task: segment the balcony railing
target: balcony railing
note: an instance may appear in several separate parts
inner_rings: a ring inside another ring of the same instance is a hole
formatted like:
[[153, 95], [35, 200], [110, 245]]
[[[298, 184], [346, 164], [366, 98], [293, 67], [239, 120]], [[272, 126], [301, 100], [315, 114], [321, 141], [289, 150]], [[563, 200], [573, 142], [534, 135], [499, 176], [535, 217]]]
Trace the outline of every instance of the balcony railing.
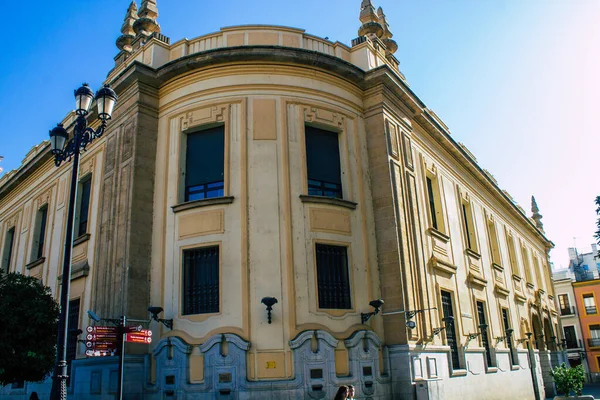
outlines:
[[589, 347], [600, 347], [600, 338], [588, 338], [588, 343]]
[[586, 314], [597, 314], [597, 310], [596, 306], [585, 306]]
[[566, 306], [568, 307], [562, 308], [560, 310], [560, 315], [563, 316], [575, 315], [576, 314], [575, 307], [570, 307]]

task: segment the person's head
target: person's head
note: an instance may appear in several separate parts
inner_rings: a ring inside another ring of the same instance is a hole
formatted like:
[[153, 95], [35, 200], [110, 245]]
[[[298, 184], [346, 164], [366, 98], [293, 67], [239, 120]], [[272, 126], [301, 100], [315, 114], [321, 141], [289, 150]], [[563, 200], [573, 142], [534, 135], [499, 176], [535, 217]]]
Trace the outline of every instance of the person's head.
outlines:
[[334, 400], [343, 400], [347, 399], [348, 395], [348, 387], [344, 385], [343, 385], [341, 386], [340, 386], [337, 392]]
[[37, 392], [32, 392], [31, 397], [30, 395], [30, 400], [39, 400], [39, 398], [37, 394]]
[[354, 398], [355, 394], [355, 387], [352, 385], [348, 385], [348, 393], [347, 397], [350, 398]]

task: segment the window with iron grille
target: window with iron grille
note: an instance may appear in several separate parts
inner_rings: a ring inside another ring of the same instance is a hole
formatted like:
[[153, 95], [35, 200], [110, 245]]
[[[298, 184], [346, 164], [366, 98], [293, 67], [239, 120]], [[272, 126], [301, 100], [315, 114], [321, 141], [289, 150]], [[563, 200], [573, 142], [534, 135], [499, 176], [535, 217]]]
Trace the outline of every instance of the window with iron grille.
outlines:
[[7, 230], [4, 242], [4, 248], [2, 262], [2, 267], [1, 269], [5, 272], [9, 272], [12, 259], [13, 247], [15, 231], [15, 226]]
[[452, 300], [452, 296], [450, 292], [444, 291], [442, 289], [441, 294], [442, 308], [443, 318], [447, 319], [445, 332], [447, 344], [451, 350], [451, 369], [460, 369], [460, 364], [458, 348], [458, 343], [457, 341], [454, 321], [454, 314]]
[[91, 190], [91, 176], [90, 174], [79, 183], [79, 198], [77, 210], [76, 237], [86, 234], [88, 231], [88, 222], [89, 206]]
[[340, 159], [338, 133], [316, 128], [309, 126], [305, 126], [305, 136], [308, 184], [308, 194], [312, 195], [338, 198], [342, 198], [342, 189]]
[[191, 201], [224, 196], [224, 161], [225, 145], [224, 127], [220, 126], [196, 132], [186, 134], [185, 195], [185, 201]]
[[489, 339], [487, 322], [485, 310], [485, 306], [484, 302], [477, 301], [477, 311], [482, 344], [485, 350], [486, 361], [488, 367], [494, 366], [493, 362], [489, 343]]
[[78, 338], [76, 330], [79, 329], [79, 321], [80, 303], [80, 299], [77, 299], [69, 301], [68, 322], [68, 334], [66, 351], [67, 355], [68, 374], [69, 378], [67, 383], [70, 383], [71, 372], [70, 374], [72, 361], [76, 359], [77, 351], [77, 342]]
[[347, 247], [321, 244], [316, 244], [317, 279], [319, 308], [326, 309], [351, 309], [351, 299], [347, 252]]
[[183, 315], [214, 313], [219, 312], [219, 246], [212, 246], [183, 251]]

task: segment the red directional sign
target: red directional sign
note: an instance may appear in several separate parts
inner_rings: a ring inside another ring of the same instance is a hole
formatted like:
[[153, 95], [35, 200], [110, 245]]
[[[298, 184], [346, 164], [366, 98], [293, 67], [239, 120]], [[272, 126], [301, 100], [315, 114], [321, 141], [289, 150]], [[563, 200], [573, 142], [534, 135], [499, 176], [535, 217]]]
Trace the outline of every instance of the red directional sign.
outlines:
[[141, 330], [131, 333], [127, 333], [126, 336], [126, 341], [128, 342], [149, 344], [152, 340], [151, 335], [152, 337], [152, 332], [151, 330], [141, 329]]
[[118, 347], [119, 339], [118, 327], [100, 326], [88, 326], [86, 330], [86, 354], [88, 357], [109, 356], [114, 356]]

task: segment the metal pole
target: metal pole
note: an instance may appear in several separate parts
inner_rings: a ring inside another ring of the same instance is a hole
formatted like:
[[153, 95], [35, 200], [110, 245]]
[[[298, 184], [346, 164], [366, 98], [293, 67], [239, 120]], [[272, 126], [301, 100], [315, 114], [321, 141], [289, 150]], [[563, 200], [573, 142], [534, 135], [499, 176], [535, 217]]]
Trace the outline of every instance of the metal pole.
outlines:
[[531, 345], [530, 338], [527, 342], [528, 356], [529, 364], [532, 377], [532, 380], [535, 398], [537, 400], [541, 400], [539, 392], [537, 375], [535, 363], [535, 354]]
[[127, 317], [122, 315], [121, 319], [121, 323], [119, 329], [120, 334], [120, 338], [121, 344], [120, 342], [119, 357], [119, 374], [118, 385], [117, 400], [123, 400], [123, 381], [124, 369], [125, 347], [126, 329]]
[[58, 399], [63, 400], [67, 400], [67, 389], [66, 385], [68, 376], [67, 363], [68, 318], [70, 289], [73, 236], [75, 205], [77, 196], [80, 150], [81, 133], [85, 129], [86, 121], [84, 116], [79, 115], [75, 125], [73, 143], [74, 149], [69, 201], [66, 227], [60, 303], [60, 312], [58, 326], [57, 353], [57, 364], [54, 374], [50, 398], [54, 400]]

